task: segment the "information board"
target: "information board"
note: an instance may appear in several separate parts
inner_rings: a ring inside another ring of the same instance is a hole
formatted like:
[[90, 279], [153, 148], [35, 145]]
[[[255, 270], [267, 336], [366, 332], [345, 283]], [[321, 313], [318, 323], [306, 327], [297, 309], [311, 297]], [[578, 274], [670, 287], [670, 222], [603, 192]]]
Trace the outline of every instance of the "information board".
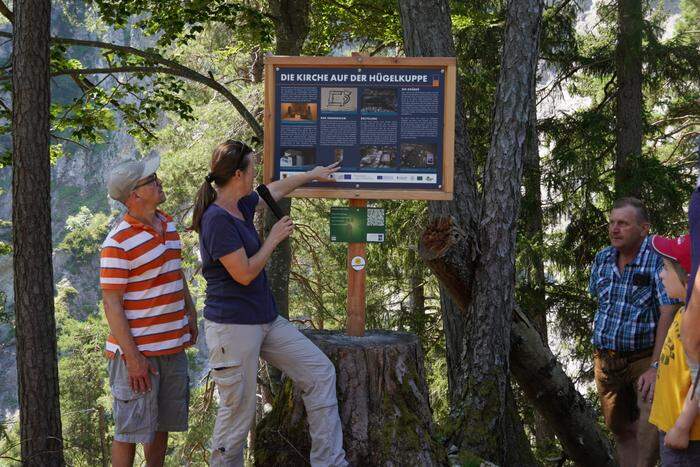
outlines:
[[386, 233], [385, 218], [385, 210], [380, 208], [331, 207], [330, 216], [330, 238], [332, 242], [345, 242], [349, 243], [358, 242], [380, 243], [384, 242]]
[[318, 166], [339, 162], [341, 169], [334, 175], [335, 183], [311, 183], [293, 192], [291, 196], [359, 199], [452, 199], [453, 184], [455, 59], [451, 58], [374, 58], [355, 56], [351, 57], [266, 57], [265, 93], [265, 182], [282, 179]]

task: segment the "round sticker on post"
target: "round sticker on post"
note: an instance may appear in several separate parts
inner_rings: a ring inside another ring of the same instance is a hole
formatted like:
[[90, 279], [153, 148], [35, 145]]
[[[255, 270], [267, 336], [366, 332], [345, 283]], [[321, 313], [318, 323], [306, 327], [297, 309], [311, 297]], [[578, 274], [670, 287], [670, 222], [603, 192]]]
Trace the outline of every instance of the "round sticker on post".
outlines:
[[364, 258], [360, 256], [356, 256], [351, 259], [351, 265], [354, 270], [359, 271], [363, 270], [365, 266], [366, 263]]

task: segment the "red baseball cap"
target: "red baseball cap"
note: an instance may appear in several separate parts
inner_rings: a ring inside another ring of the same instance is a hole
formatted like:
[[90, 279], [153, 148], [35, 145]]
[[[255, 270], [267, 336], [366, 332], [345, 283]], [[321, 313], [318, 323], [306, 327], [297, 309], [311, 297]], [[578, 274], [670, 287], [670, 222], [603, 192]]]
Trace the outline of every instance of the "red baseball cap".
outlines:
[[651, 241], [653, 249], [662, 256], [675, 261], [679, 263], [682, 268], [688, 273], [691, 271], [691, 258], [692, 254], [691, 245], [691, 239], [689, 234], [688, 234], [675, 238], [669, 238], [656, 235], [653, 236]]

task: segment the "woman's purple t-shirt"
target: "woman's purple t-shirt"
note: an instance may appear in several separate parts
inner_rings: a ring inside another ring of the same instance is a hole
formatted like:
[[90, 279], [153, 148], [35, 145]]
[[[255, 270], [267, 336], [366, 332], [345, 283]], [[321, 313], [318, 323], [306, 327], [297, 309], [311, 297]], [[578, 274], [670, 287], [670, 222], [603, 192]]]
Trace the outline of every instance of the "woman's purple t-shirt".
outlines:
[[245, 220], [238, 219], [221, 207], [212, 203], [204, 213], [201, 220], [200, 237], [200, 251], [202, 263], [202, 273], [207, 283], [204, 313], [204, 318], [218, 323], [235, 324], [262, 324], [271, 322], [278, 316], [276, 305], [268, 283], [267, 275], [264, 269], [249, 285], [242, 285], [232, 278], [219, 259], [243, 247], [248, 258], [256, 254], [262, 245], [253, 223], [254, 211], [259, 199], [256, 191], [238, 200], [238, 207]]
[[689, 219], [689, 226], [691, 238], [691, 248], [692, 254], [691, 271], [689, 271], [689, 278], [687, 288], [686, 303], [689, 303], [694, 282], [700, 263], [700, 187], [696, 187], [691, 196], [688, 215]]

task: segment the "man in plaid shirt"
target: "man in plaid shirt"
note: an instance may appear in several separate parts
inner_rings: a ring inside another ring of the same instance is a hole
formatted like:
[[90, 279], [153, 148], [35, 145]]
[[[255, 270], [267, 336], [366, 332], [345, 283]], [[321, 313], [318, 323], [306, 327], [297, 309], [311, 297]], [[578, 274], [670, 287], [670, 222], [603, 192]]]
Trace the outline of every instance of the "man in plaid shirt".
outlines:
[[611, 245], [597, 254], [591, 269], [589, 291], [598, 300], [598, 309], [595, 316], [592, 342], [595, 348], [594, 359], [595, 380], [606, 424], [616, 438], [620, 466], [655, 466], [658, 458], [658, 434], [655, 427], [648, 422], [660, 352], [677, 305], [666, 294], [659, 274], [663, 268], [662, 258], [652, 249], [648, 235], [650, 226], [648, 214], [641, 201], [635, 198], [622, 198], [614, 203], [608, 226]]

